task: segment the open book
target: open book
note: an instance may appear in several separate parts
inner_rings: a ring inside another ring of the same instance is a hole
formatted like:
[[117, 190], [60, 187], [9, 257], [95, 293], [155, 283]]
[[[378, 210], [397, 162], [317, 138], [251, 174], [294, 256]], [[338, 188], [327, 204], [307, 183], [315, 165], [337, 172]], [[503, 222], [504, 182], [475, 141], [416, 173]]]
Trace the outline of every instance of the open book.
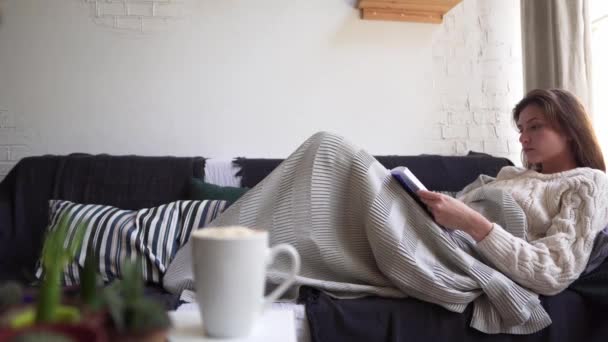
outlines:
[[[391, 174], [402, 186], [422, 208], [428, 213], [430, 217], [434, 219], [433, 215], [424, 203], [420, 199], [417, 193], [420, 190], [428, 190], [422, 183], [408, 168], [403, 166], [399, 166], [391, 170]], [[440, 225], [445, 231], [451, 231]]]
[[391, 170], [393, 177], [397, 179], [408, 192], [413, 194], [416, 197], [418, 197], [416, 193], [420, 190], [428, 190], [413, 173], [408, 168], [403, 166], [399, 166]]

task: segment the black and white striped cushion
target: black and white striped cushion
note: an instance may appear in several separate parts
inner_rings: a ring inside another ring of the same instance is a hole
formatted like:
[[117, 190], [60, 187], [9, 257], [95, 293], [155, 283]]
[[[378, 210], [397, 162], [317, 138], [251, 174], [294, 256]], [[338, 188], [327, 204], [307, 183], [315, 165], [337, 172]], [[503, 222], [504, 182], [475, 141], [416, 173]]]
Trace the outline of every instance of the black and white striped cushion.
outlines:
[[[140, 256], [143, 276], [146, 281], [159, 283], [166, 268], [181, 246], [185, 244], [193, 230], [205, 226], [226, 208], [226, 201], [216, 200], [193, 201], [189, 200], [177, 201], [156, 207], [143, 209], [135, 211], [118, 209], [110, 206], [75, 203], [61, 200], [51, 200], [49, 203], [50, 211], [48, 231], [55, 230], [62, 214], [67, 212], [69, 228], [68, 237], [63, 246], [67, 248], [72, 242], [78, 227], [86, 227], [82, 247], [77, 252], [73, 262], [65, 266], [63, 279], [66, 286], [79, 284], [80, 274], [89, 248], [93, 248], [98, 258], [98, 270], [105, 283], [121, 276], [121, 268], [125, 260], [134, 260]], [[41, 279], [43, 272], [39, 262], [35, 276]]]

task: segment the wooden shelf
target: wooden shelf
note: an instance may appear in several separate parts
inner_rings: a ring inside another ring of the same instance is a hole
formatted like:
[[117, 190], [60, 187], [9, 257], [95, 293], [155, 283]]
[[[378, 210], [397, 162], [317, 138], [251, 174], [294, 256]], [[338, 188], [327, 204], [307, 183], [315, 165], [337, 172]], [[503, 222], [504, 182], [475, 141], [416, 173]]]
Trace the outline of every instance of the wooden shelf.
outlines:
[[452, 8], [462, 1], [460, 0], [359, 0], [358, 7], [361, 11], [361, 19], [378, 20], [407, 21], [430, 23], [441, 23], [445, 14]]

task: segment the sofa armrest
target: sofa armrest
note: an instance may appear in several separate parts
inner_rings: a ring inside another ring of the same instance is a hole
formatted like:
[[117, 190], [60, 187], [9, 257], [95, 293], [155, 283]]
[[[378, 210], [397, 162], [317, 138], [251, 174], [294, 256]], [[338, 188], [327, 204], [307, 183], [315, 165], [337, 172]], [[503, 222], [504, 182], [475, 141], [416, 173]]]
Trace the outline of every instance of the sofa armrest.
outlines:
[[14, 268], [11, 262], [13, 256], [10, 253], [12, 250], [9, 245], [12, 239], [13, 225], [13, 211], [12, 198], [11, 194], [13, 189], [12, 185], [13, 174], [9, 174], [0, 184], [0, 282], [5, 280], [14, 279], [16, 276]]

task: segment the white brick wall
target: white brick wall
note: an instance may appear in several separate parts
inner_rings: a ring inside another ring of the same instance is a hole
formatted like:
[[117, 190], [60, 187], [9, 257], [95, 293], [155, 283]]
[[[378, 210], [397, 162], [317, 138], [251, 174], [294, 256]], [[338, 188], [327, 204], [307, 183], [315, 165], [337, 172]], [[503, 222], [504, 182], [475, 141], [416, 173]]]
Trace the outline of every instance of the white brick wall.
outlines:
[[0, 129], [15, 128], [14, 116], [7, 110], [0, 109]]
[[166, 30], [169, 22], [181, 19], [185, 16], [185, 0], [177, 1], [179, 0], [80, 0], [90, 6], [93, 19], [96, 24], [102, 26], [125, 31], [138, 32], [145, 33]]
[[22, 158], [30, 155], [29, 140], [24, 132], [24, 128], [17, 122], [15, 113], [9, 109], [0, 109], [0, 180], [3, 179], [13, 166]]
[[0, 162], [5, 162], [10, 161], [10, 147], [8, 146], [0, 146]]
[[154, 3], [152, 2], [148, 2], [144, 3], [127, 3], [126, 10], [126, 15], [133, 16], [149, 17], [153, 17], [154, 15]]
[[465, 154], [470, 150], [508, 157], [514, 162], [519, 163], [519, 145], [516, 132], [511, 122], [511, 111], [516, 102], [523, 96], [521, 56], [519, 48], [519, 0], [465, 0], [447, 14], [433, 44], [433, 81], [439, 103], [439, 120], [434, 124], [441, 128], [440, 135], [431, 138], [439, 151], [448, 151], [452, 154]]
[[[18, 159], [31, 154], [78, 152], [192, 155], [228, 158], [243, 154], [254, 157], [284, 157], [304, 139], [319, 129], [337, 131], [374, 153], [399, 154], [434, 153], [463, 154], [470, 150], [486, 152], [519, 160], [519, 145], [510, 118], [510, 109], [522, 95], [518, 0], [464, 0], [438, 26], [433, 24], [360, 21], [356, 9], [341, 0], [286, 1], [282, 0], [247, 1], [155, 0], [72, 0], [68, 1], [10, 1], [1, 7], [6, 19], [0, 32], [0, 179]], [[142, 39], [124, 39], [126, 35], [114, 35], [72, 18], [76, 15], [89, 16], [101, 26], [136, 34], [176, 29], [170, 39], [149, 35]], [[350, 123], [354, 112], [358, 117], [388, 118], [389, 125], [362, 128]], [[287, 127], [280, 138], [266, 129], [278, 123]], [[284, 118], [297, 113], [312, 116], [300, 122]], [[410, 135], [400, 137], [404, 124], [416, 130]], [[222, 144], [228, 131], [238, 138]], [[182, 17], [195, 18], [175, 25]], [[249, 133], [259, 130], [264, 133], [258, 137]], [[150, 51], [162, 52], [150, 59]], [[171, 125], [160, 125], [171, 117]]]

